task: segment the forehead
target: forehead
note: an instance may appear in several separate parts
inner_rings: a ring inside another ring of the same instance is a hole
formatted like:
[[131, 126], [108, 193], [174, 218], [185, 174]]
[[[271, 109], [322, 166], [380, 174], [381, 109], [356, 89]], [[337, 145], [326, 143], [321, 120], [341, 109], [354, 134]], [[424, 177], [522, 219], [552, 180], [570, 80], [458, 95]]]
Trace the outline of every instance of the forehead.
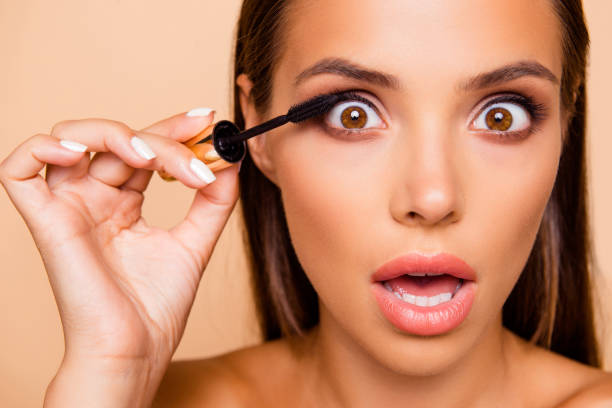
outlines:
[[550, 0], [524, 0], [502, 1], [480, 0], [294, 0], [291, 4], [288, 21], [283, 33], [285, 42], [277, 73], [289, 82], [301, 71], [321, 59], [329, 57], [342, 57], [365, 66], [397, 75], [406, 87], [444, 83], [444, 79], [454, 81], [519, 60], [533, 59], [550, 69], [557, 77], [561, 76], [561, 45], [559, 24]]

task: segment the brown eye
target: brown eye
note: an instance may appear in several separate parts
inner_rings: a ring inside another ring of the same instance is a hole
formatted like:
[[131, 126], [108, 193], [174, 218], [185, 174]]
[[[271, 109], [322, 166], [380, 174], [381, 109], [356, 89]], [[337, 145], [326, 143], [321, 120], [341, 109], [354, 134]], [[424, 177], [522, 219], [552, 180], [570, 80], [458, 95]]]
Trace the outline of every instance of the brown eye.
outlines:
[[375, 109], [367, 103], [356, 100], [350, 100], [346, 102], [341, 102], [334, 106], [328, 114], [326, 118], [326, 123], [333, 128], [347, 131], [351, 131], [356, 133], [370, 129], [377, 128], [385, 128], [384, 123]]
[[366, 125], [367, 121], [367, 113], [361, 108], [357, 106], [352, 106], [343, 110], [341, 116], [341, 122], [344, 127], [348, 129], [361, 129]]
[[497, 107], [489, 111], [486, 116], [486, 124], [491, 130], [504, 131], [510, 128], [512, 124], [513, 120], [512, 114], [508, 110], [503, 108]]
[[473, 123], [476, 129], [485, 131], [504, 132], [508, 133], [525, 130], [531, 126], [531, 121], [529, 112], [521, 104], [506, 102], [498, 102], [487, 108], [482, 111]]

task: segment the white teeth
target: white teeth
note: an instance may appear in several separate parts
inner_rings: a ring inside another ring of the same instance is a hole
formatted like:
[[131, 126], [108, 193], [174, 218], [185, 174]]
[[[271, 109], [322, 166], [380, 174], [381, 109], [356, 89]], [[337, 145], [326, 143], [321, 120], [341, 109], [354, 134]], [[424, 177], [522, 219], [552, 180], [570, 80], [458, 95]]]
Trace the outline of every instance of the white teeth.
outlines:
[[[426, 307], [436, 306], [436, 305], [447, 302], [451, 300], [453, 296], [450, 292], [442, 293], [432, 296], [418, 296], [408, 293], [403, 293], [401, 294], [397, 292], [392, 290], [391, 286], [385, 281], [384, 287], [395, 295], [399, 299], [405, 302], [419, 306]], [[459, 283], [457, 290], [461, 285]]]
[[416, 296], [408, 293], [404, 293], [402, 296], [402, 300], [409, 303], [414, 304], [416, 304]]
[[439, 304], [440, 302], [440, 295], [434, 295], [436, 296], [428, 297], [428, 302], [427, 306], [435, 306]]

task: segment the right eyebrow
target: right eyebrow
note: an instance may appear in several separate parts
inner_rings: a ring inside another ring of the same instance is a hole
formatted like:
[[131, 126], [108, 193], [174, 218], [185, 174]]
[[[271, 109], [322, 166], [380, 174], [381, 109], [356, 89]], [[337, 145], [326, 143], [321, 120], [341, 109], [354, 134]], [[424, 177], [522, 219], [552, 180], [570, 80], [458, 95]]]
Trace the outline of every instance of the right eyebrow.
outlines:
[[308, 78], [321, 74], [328, 73], [334, 74], [362, 81], [372, 83], [387, 88], [395, 89], [396, 90], [400, 88], [400, 82], [398, 78], [393, 75], [374, 70], [368, 69], [345, 59], [341, 58], [324, 58], [302, 72], [294, 80], [295, 88]]
[[[370, 83], [394, 90], [398, 90], [403, 87], [399, 78], [391, 74], [376, 70], [366, 68], [343, 58], [324, 58], [303, 71], [294, 79], [294, 86], [296, 87], [309, 78], [318, 75], [327, 73], [334, 74]], [[523, 60], [502, 66], [491, 71], [480, 73], [459, 83], [457, 87], [457, 91], [468, 92], [494, 86], [525, 76], [531, 76], [546, 79], [558, 85], [559, 79], [548, 68], [536, 61], [530, 60]]]

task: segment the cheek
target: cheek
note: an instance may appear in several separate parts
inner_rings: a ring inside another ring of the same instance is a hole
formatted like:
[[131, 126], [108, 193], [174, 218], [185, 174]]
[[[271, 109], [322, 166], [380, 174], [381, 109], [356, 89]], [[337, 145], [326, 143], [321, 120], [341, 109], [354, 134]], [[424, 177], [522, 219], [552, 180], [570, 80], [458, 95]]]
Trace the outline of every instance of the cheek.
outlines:
[[482, 283], [490, 287], [494, 286], [499, 289], [482, 291], [482, 296], [495, 296], [495, 302], [503, 303], [515, 284], [527, 260], [533, 246], [556, 176], [561, 143], [557, 128], [531, 136], [533, 139], [512, 147], [491, 144], [479, 146], [479, 158], [472, 161], [471, 174], [473, 181], [468, 183], [473, 190], [467, 194], [469, 198], [469, 224], [475, 226], [473, 230], [467, 229], [468, 241], [474, 251], [474, 259], [478, 259], [482, 273]]
[[368, 259], [367, 251], [375, 252], [385, 246], [384, 242], [372, 243], [373, 227], [381, 225], [381, 218], [388, 207], [388, 198], [384, 193], [385, 186], [380, 179], [382, 170], [380, 155], [372, 155], [373, 146], [365, 143], [350, 144], [323, 137], [317, 132], [304, 132], [295, 138], [285, 137], [288, 142], [279, 146], [276, 157], [292, 157], [289, 161], [280, 163], [279, 182], [290, 236], [300, 262], [319, 293], [338, 284], [344, 286], [349, 282], [357, 282], [354, 276], [342, 276], [363, 272], [363, 260]]

